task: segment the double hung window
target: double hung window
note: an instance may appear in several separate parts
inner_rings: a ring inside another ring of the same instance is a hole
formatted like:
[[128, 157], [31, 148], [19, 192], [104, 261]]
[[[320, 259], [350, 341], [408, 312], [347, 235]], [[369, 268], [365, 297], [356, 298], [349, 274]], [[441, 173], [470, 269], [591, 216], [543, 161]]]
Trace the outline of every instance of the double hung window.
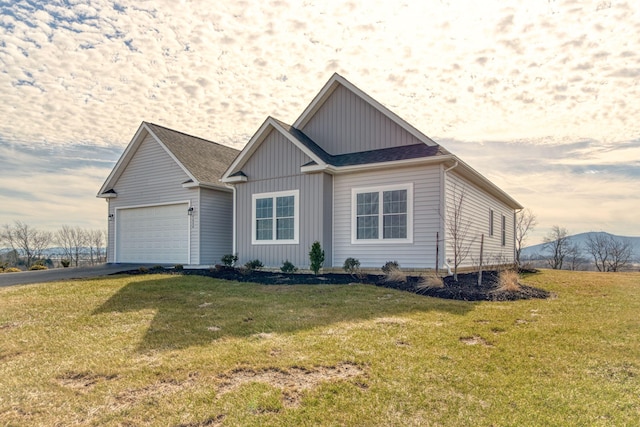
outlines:
[[412, 222], [413, 188], [411, 184], [373, 188], [357, 188], [352, 190], [352, 243], [412, 242]]
[[286, 244], [293, 244], [298, 243], [299, 211], [299, 190], [285, 192], [254, 194], [252, 197], [252, 244], [267, 244], [271, 243]]

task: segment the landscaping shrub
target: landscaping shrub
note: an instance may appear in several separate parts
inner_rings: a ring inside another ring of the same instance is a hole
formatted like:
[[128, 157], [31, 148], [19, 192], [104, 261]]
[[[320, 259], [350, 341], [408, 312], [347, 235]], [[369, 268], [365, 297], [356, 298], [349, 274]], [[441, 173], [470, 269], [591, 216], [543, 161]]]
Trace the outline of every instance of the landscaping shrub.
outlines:
[[182, 271], [184, 268], [182, 264], [176, 264], [174, 267], [175, 270], [178, 271]]
[[498, 290], [503, 291], [519, 291], [521, 288], [519, 282], [519, 276], [516, 270], [504, 270], [499, 273], [499, 285]]
[[280, 270], [285, 273], [293, 273], [297, 271], [298, 269], [295, 265], [288, 260], [285, 260]]
[[317, 275], [323, 264], [325, 259], [325, 253], [322, 249], [320, 243], [316, 240], [312, 245], [309, 253], [310, 261], [310, 268], [313, 272], [313, 273]]
[[30, 271], [41, 270], [45, 270], [49, 269], [44, 265], [40, 264], [33, 264], [29, 269]]
[[149, 271], [150, 270], [146, 267], [142, 266], [138, 268], [138, 271], [141, 273], [148, 273]]
[[351, 257], [348, 257], [344, 262], [343, 266], [343, 270], [353, 276], [359, 274], [360, 270], [360, 264], [359, 260]]
[[14, 267], [11, 267], [4, 269], [4, 272], [7, 273], [21, 272], [22, 270], [18, 268]]
[[388, 273], [392, 270], [399, 270], [400, 266], [398, 262], [396, 261], [387, 261], [381, 268], [381, 269], [384, 273]]
[[233, 267], [238, 260], [238, 258], [237, 254], [227, 254], [223, 256], [222, 256], [221, 260], [224, 266], [229, 267]]
[[262, 262], [258, 259], [256, 259], [254, 260], [248, 261], [244, 266], [248, 271], [258, 270], [263, 267], [263, 266]]
[[385, 271], [385, 282], [392, 283], [403, 283], [407, 281], [407, 278], [405, 273], [398, 268], [396, 268], [390, 267], [386, 273]]
[[430, 271], [425, 274], [421, 276], [420, 280], [417, 286], [419, 290], [420, 289], [427, 289], [444, 288], [444, 282], [442, 278], [434, 271]]
[[60, 263], [64, 268], [68, 268], [70, 265], [71, 261], [67, 259], [62, 259], [61, 258]]

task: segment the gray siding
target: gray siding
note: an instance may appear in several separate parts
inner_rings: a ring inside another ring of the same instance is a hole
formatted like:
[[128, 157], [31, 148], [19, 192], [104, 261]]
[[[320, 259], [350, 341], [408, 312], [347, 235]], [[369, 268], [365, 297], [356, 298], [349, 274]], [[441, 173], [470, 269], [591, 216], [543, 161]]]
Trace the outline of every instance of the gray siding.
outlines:
[[278, 177], [292, 176], [300, 174], [300, 167], [304, 164], [308, 163], [311, 159], [298, 149], [283, 135], [279, 131], [272, 130], [262, 142], [257, 150], [242, 168], [242, 171], [253, 181]]
[[[460, 199], [461, 195], [463, 200], [462, 213], [463, 222], [470, 223], [466, 241], [471, 242], [471, 249], [469, 255], [462, 263], [460, 267], [472, 267], [477, 266], [479, 262], [481, 235], [484, 234], [484, 248], [483, 261], [484, 265], [510, 263], [514, 261], [514, 211], [503, 203], [480, 189], [470, 182], [459, 176], [454, 170], [447, 173], [445, 178], [446, 198], [446, 223], [452, 215], [455, 201]], [[454, 257], [452, 236], [445, 225], [446, 235], [446, 259], [450, 260], [452, 270]], [[504, 214], [506, 222], [506, 244], [502, 247], [501, 224], [501, 218]], [[490, 210], [494, 210], [494, 236], [489, 235]]]
[[[300, 268], [309, 268], [308, 254], [312, 243], [316, 240], [320, 242], [325, 252], [325, 266], [330, 266], [331, 242], [325, 240], [325, 236], [330, 233], [325, 226], [327, 222], [325, 217], [324, 196], [326, 180], [323, 173], [300, 175], [249, 182], [237, 185], [237, 249], [240, 265], [257, 258], [267, 267], [280, 267], [284, 261], [288, 260]], [[266, 244], [254, 245], [251, 238], [252, 226], [252, 194], [275, 192], [299, 189], [299, 244]]]
[[[380, 268], [386, 261], [397, 260], [401, 267], [414, 268], [435, 268], [436, 236], [441, 228], [441, 198], [441, 166], [416, 166], [412, 167], [390, 169], [381, 171], [366, 172], [334, 176], [334, 243], [333, 266], [341, 266], [346, 258], [351, 257], [358, 259], [363, 267]], [[413, 183], [413, 243], [390, 243], [386, 242], [353, 244], [351, 240], [352, 230], [352, 189], [400, 184]]]
[[335, 155], [421, 143], [419, 140], [355, 94], [344, 87], [339, 86], [305, 126], [301, 129], [314, 141], [330, 154]]
[[201, 247], [199, 264], [204, 265], [208, 265], [219, 264], [223, 255], [232, 253], [233, 201], [232, 193], [225, 192], [208, 189], [200, 189], [200, 204], [201, 208], [200, 225], [200, 237]]
[[[147, 135], [134, 154], [126, 168], [113, 187], [117, 194], [116, 198], [110, 199], [109, 208], [109, 214], [114, 214], [116, 208], [125, 207], [156, 205], [179, 201], [189, 201], [194, 208], [193, 222], [197, 225], [191, 229], [191, 263], [196, 263], [199, 258], [199, 234], [197, 230], [198, 217], [200, 212], [198, 190], [182, 188], [182, 184], [189, 179], [187, 174], [151, 136]], [[116, 216], [115, 221], [109, 221], [108, 262], [114, 262], [114, 241]]]

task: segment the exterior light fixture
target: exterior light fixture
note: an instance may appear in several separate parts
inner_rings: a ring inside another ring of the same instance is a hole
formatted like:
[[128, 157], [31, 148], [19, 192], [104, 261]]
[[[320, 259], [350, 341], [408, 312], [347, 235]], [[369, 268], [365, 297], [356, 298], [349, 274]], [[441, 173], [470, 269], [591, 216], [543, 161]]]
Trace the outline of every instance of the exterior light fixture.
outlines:
[[189, 207], [187, 211], [189, 216], [192, 216], [193, 215], [194, 207]]
[[114, 214], [112, 213], [108, 215], [108, 219], [109, 221], [113, 221], [114, 219]]

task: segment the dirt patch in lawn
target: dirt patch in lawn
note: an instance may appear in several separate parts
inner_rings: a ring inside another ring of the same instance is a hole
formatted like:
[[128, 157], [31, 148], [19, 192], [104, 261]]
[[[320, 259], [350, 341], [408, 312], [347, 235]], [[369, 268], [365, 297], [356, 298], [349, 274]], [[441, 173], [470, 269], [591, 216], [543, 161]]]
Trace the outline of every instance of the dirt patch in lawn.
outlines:
[[[350, 380], [365, 375], [364, 370], [357, 365], [350, 363], [343, 363], [333, 367], [318, 367], [311, 369], [296, 367], [286, 369], [270, 368], [259, 370], [240, 368], [219, 376], [220, 384], [218, 388], [219, 397], [245, 384], [259, 382], [281, 389], [283, 394], [285, 406], [293, 407], [298, 406], [303, 392], [316, 387], [322, 383], [326, 382]], [[361, 387], [365, 387], [362, 382], [356, 384]]]
[[398, 282], [390, 281], [383, 275], [356, 275], [331, 273], [319, 275], [296, 273], [291, 274], [265, 271], [249, 271], [233, 268], [219, 266], [211, 269], [190, 269], [180, 270], [157, 268], [132, 270], [116, 274], [143, 274], [156, 273], [191, 275], [197, 275], [233, 281], [258, 283], [268, 285], [284, 285], [303, 284], [307, 285], [328, 284], [337, 284], [341, 285], [357, 283], [367, 284], [410, 292], [422, 295], [447, 299], [470, 301], [510, 301], [535, 298], [544, 299], [552, 296], [549, 291], [520, 284], [515, 290], [501, 290], [499, 283], [499, 271], [484, 271], [482, 277], [482, 283], [478, 286], [478, 273], [470, 273], [458, 274], [458, 281], [454, 280], [453, 275], [442, 278], [443, 283], [442, 287], [425, 287], [421, 276], [406, 276], [406, 280]]

